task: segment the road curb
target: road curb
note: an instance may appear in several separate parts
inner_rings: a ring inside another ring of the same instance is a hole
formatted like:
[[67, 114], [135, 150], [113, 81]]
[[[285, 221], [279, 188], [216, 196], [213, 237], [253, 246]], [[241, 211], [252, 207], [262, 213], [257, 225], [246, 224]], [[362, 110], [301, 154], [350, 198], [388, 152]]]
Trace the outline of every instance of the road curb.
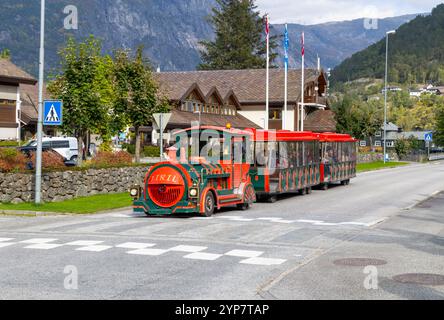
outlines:
[[71, 213], [49, 212], [44, 212], [28, 211], [4, 210], [0, 210], [0, 215], [7, 216], [35, 217], [54, 216], [76, 216], [83, 215], [81, 216], [96, 215], [114, 213], [132, 209], [132, 207], [126, 207], [122, 208], [103, 211], [96, 212], [94, 213]]

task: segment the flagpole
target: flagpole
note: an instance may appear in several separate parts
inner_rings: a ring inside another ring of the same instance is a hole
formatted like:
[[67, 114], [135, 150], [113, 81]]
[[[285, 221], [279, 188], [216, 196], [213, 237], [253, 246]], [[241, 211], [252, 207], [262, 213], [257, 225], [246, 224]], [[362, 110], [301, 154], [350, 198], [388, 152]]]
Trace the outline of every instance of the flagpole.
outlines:
[[304, 31], [302, 34], [302, 62], [301, 89], [301, 108], [300, 112], [301, 126], [300, 130], [304, 132], [304, 116], [305, 112], [304, 109], [305, 89], [305, 74], [304, 70], [305, 66], [305, 40]]
[[268, 14], [264, 17], [266, 17], [266, 51], [267, 49], [266, 56], [267, 54], [266, 61], [266, 103], [265, 128], [263, 129], [268, 130], [269, 128], [269, 32], [270, 34], [269, 25], [269, 18]]
[[286, 131], [287, 125], [287, 121], [288, 101], [288, 51], [288, 26], [289, 25], [285, 24], [285, 46], [284, 44], [285, 50], [285, 71], [284, 100], [284, 112], [282, 118], [283, 122], [282, 129]]

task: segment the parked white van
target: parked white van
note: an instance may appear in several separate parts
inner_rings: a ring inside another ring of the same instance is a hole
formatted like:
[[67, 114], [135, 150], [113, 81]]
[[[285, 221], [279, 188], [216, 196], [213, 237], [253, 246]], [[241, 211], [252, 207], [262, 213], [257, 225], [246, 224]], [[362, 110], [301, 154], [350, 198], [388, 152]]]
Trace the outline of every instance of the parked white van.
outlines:
[[[78, 142], [76, 138], [70, 137], [44, 137], [42, 140], [43, 144], [42, 146], [43, 150], [52, 149], [63, 157], [65, 161], [69, 161], [75, 163], [77, 162], [78, 156]], [[37, 141], [32, 139], [26, 146], [21, 148], [25, 150], [27, 149], [29, 150], [37, 147]]]

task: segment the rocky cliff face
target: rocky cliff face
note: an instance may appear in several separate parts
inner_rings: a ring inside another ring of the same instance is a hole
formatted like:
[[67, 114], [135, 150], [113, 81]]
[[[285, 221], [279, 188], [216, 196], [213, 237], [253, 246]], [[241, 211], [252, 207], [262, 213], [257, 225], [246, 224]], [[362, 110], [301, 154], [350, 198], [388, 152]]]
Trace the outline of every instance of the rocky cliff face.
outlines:
[[[213, 31], [207, 20], [212, 8], [215, 4], [215, 0], [69, 0], [47, 0], [46, 39], [46, 57], [47, 75], [55, 72], [58, 60], [57, 52], [64, 44], [68, 36], [72, 35], [80, 39], [92, 34], [102, 39], [104, 50], [109, 53], [116, 48], [128, 48], [135, 49], [140, 43], [144, 45], [146, 54], [150, 57], [155, 69], [160, 65], [162, 70], [193, 70], [200, 61], [198, 41], [213, 38]], [[413, 15], [382, 20], [377, 30], [366, 30], [362, 20], [310, 26], [290, 25], [290, 33], [292, 50], [291, 67], [299, 67], [300, 32], [304, 29], [306, 33], [306, 46], [308, 66], [315, 66], [317, 52], [321, 57], [325, 67], [334, 67], [345, 58], [375, 42], [382, 38], [386, 30], [395, 28], [413, 18]], [[40, 1], [18, 0], [0, 1], [0, 49], [7, 48], [11, 50], [13, 62], [35, 75], [37, 74], [40, 19]], [[68, 5], [77, 5], [79, 18], [79, 29], [67, 31], [63, 27], [64, 18], [63, 9]], [[273, 26], [274, 33], [282, 33], [283, 26]], [[276, 62], [281, 65], [282, 58]]]

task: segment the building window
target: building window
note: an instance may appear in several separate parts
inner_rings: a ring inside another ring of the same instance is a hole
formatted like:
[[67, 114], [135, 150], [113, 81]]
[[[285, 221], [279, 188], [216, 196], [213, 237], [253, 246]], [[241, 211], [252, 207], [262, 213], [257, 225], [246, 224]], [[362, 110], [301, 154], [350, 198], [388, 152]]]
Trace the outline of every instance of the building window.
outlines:
[[360, 147], [366, 147], [367, 146], [367, 142], [365, 141], [360, 141]]
[[282, 120], [282, 109], [270, 109], [269, 115], [269, 119], [272, 120]]
[[376, 141], [375, 143], [375, 147], [381, 147], [382, 145], [381, 141]]
[[393, 141], [387, 141], [386, 144], [387, 147], [392, 148], [395, 146], [395, 142]]
[[382, 135], [381, 131], [377, 131], [375, 135], [377, 137], [381, 137]]

